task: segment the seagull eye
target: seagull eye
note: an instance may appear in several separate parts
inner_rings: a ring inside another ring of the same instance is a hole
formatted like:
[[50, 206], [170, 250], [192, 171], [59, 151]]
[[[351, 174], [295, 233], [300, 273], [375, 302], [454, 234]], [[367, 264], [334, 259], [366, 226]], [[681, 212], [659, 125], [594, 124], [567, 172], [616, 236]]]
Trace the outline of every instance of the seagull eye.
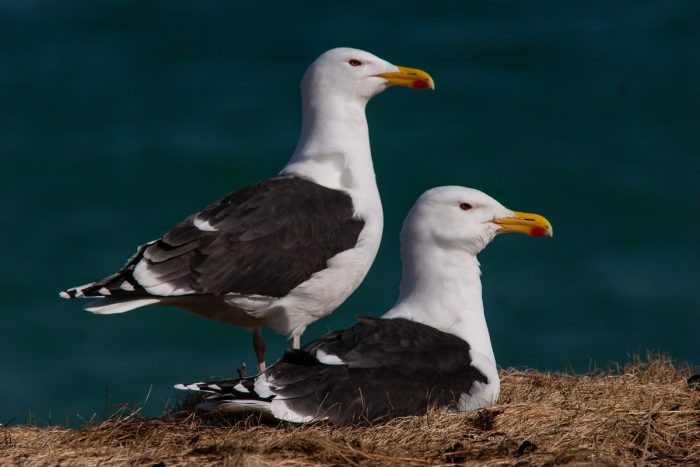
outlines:
[[472, 209], [472, 205], [468, 203], [461, 203], [459, 206], [461, 210], [467, 211], [471, 209]]
[[359, 66], [363, 63], [362, 62], [356, 59], [352, 59], [348, 61], [349, 64], [354, 67]]

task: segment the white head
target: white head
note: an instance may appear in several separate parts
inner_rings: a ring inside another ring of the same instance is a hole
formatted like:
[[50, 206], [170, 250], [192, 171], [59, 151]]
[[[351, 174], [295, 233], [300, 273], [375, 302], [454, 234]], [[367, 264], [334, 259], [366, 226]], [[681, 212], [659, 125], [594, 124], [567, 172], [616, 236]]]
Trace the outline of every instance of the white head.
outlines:
[[466, 252], [475, 256], [489, 244], [497, 234], [509, 232], [523, 233], [533, 236], [553, 236], [552, 226], [544, 217], [534, 214], [511, 211], [494, 199], [484, 193], [474, 189], [456, 186], [445, 186], [430, 189], [420, 196], [406, 218], [402, 231], [402, 248], [415, 248], [438, 247], [443, 250]]
[[328, 51], [319, 56], [309, 67], [305, 73], [301, 85], [302, 96], [306, 99], [312, 99], [317, 95], [339, 95], [346, 99], [354, 98], [364, 103], [389, 86], [404, 86], [419, 89], [429, 88], [434, 89], [433, 79], [426, 73], [420, 70], [396, 66], [370, 53], [360, 50], [349, 48], [336, 48]]
[[[403, 86], [418, 89], [434, 89], [433, 79], [421, 70], [396, 66], [367, 52], [348, 48], [336, 48], [323, 53], [308, 68], [301, 82], [302, 106], [302, 129], [297, 146], [289, 162], [282, 172], [301, 175], [330, 188], [347, 190], [362, 191], [366, 199], [368, 193], [377, 191], [371, 156], [369, 133], [365, 112], [366, 103], [374, 96], [390, 86]], [[381, 210], [378, 193], [368, 202], [372, 207], [356, 207], [357, 211]]]
[[514, 232], [537, 236], [552, 235], [552, 227], [544, 217], [538, 215], [511, 211], [494, 199], [478, 190], [456, 186], [444, 186], [428, 190], [419, 197], [406, 218], [401, 234], [401, 250], [403, 273], [399, 298], [396, 304], [384, 317], [406, 317], [457, 335], [494, 361], [483, 309], [479, 263], [476, 257], [499, 233]]
[[512, 211], [479, 190], [455, 186], [432, 188], [420, 196], [406, 218], [401, 235], [401, 248], [403, 272], [399, 298], [394, 307], [385, 314], [384, 318], [405, 318], [425, 324], [455, 335], [469, 343], [472, 363], [488, 377], [489, 385], [466, 400], [463, 410], [491, 405], [498, 399], [500, 385], [497, 368], [484, 313], [479, 265], [476, 255], [501, 232], [516, 232], [537, 236], [552, 235], [552, 226], [543, 216]]

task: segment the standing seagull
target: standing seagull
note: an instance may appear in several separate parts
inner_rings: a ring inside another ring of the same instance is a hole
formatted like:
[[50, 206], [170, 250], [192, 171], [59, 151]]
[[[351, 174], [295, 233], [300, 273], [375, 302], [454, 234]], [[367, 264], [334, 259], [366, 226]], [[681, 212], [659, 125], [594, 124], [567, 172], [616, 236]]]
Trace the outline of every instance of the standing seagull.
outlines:
[[240, 189], [185, 219], [158, 239], [142, 245], [118, 272], [99, 281], [62, 291], [62, 298], [98, 298], [84, 306], [86, 310], [99, 314], [121, 313], [149, 305], [177, 306], [209, 318], [252, 329], [254, 348], [260, 372], [265, 368], [264, 355], [265, 345], [259, 329], [265, 324], [292, 337], [294, 349], [300, 346], [300, 337], [308, 325], [335, 310], [361, 283], [375, 258], [382, 234], [383, 214], [372, 162], [365, 108], [370, 99], [390, 86], [435, 89], [432, 77], [420, 70], [396, 66], [366, 52], [345, 47], [326, 51], [311, 64], [301, 82], [303, 119], [300, 138], [291, 159], [278, 176]]
[[288, 350], [278, 362], [256, 377], [207, 383], [195, 383], [175, 387], [210, 393], [198, 407], [207, 410], [232, 411], [254, 410], [269, 414], [279, 419], [298, 423], [325, 420], [342, 425], [379, 421], [393, 417], [424, 413], [429, 406], [464, 411], [493, 405], [499, 397], [500, 383], [483, 307], [478, 253], [490, 243], [498, 233], [514, 232], [537, 236], [553, 236], [552, 226], [543, 216], [511, 211], [484, 193], [468, 188], [449, 186], [430, 189], [419, 198], [405, 220], [401, 235], [403, 274], [398, 302], [381, 318], [361, 317], [355, 326], [328, 334], [310, 343], [300, 350]]

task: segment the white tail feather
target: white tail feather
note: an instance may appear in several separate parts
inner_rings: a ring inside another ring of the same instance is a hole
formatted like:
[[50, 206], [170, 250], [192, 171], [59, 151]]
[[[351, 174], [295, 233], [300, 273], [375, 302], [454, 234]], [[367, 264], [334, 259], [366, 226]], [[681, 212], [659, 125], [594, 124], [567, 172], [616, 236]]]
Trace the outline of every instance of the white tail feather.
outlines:
[[249, 400], [216, 401], [209, 401], [205, 400], [197, 404], [196, 408], [200, 410], [216, 412], [221, 412], [236, 413], [253, 411], [254, 412], [261, 412], [271, 414], [271, 405], [269, 401]]
[[158, 303], [162, 300], [159, 298], [112, 298], [110, 297], [96, 300], [88, 303], [84, 307], [84, 309], [96, 314], [114, 314], [126, 312], [138, 308]]

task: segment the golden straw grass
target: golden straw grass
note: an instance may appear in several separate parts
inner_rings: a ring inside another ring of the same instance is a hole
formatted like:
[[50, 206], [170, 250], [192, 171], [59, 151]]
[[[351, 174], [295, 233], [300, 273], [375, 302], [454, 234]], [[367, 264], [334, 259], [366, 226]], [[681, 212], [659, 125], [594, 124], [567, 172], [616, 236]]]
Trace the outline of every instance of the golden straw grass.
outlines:
[[700, 465], [700, 391], [689, 389], [685, 380], [691, 373], [690, 368], [675, 366], [667, 357], [658, 355], [635, 361], [612, 372], [597, 372], [581, 375], [567, 375], [508, 369], [501, 372], [501, 396], [498, 406], [466, 414], [454, 414], [432, 411], [425, 416], [408, 417], [369, 427], [336, 428], [328, 425], [296, 426], [285, 424], [263, 425], [252, 417], [239, 421], [200, 417], [183, 411], [161, 419], [140, 419], [133, 414], [121, 414], [97, 425], [76, 429], [19, 426], [0, 428], [0, 465], [44, 466], [167, 465], [241, 465], [245, 466], [352, 465], [441, 465], [451, 464], [484, 465], [575, 465], [608, 464], [666, 465], [673, 464]]

